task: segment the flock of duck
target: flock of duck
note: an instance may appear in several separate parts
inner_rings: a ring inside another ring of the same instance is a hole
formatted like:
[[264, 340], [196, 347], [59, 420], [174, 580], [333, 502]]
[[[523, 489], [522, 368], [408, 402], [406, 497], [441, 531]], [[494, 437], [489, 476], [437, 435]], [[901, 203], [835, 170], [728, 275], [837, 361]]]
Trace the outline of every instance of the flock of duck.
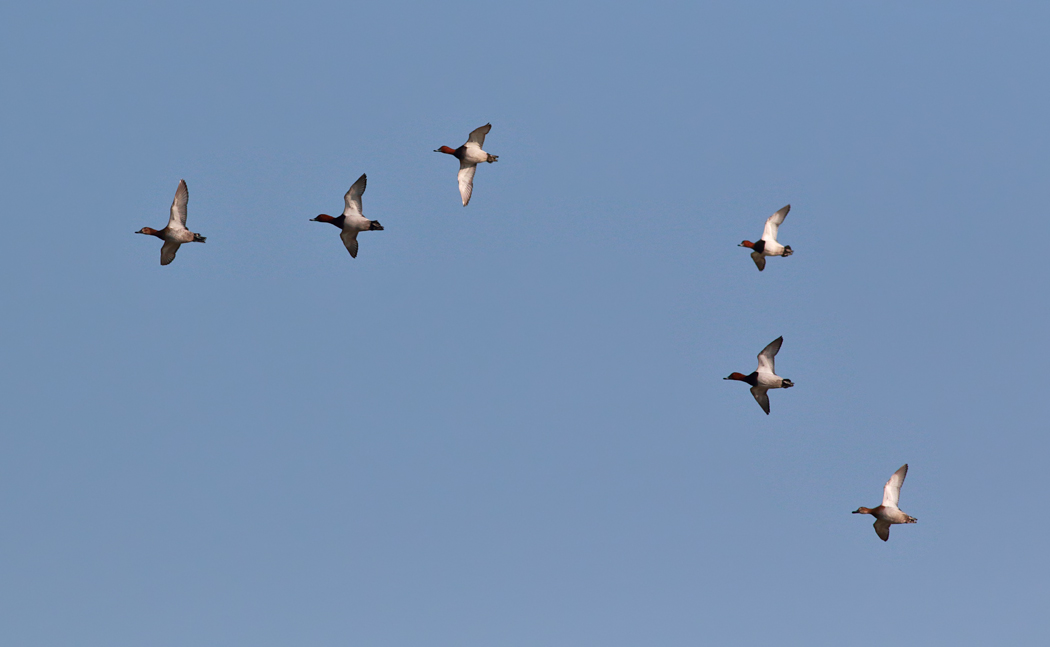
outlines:
[[[362, 197], [367, 185], [367, 176], [363, 173], [344, 195], [344, 211], [338, 218], [322, 213], [310, 221], [330, 223], [340, 229], [340, 237], [349, 254], [356, 259], [358, 252], [358, 233], [366, 231], [381, 231], [385, 228], [376, 220], [369, 220], [363, 216]], [[159, 231], [145, 226], [136, 233], [155, 236], [163, 241], [160, 264], [167, 265], [174, 260], [181, 244], [206, 241], [206, 236], [187, 230], [188, 187], [184, 180], [180, 180], [171, 208], [167, 226]], [[765, 413], [770, 414], [769, 390], [795, 386], [791, 380], [776, 375], [774, 360], [783, 343], [782, 335], [767, 345], [758, 355], [758, 368], [749, 374], [734, 372], [724, 379], [744, 382], [750, 385], [750, 392]], [[459, 159], [458, 183], [463, 206], [467, 207], [472, 194], [474, 177], [478, 163], [494, 163], [499, 158], [483, 150], [485, 138], [492, 128], [490, 123], [472, 131], [463, 145], [455, 149], [444, 145], [434, 151], [451, 155]], [[888, 541], [890, 525], [915, 523], [917, 519], [902, 512], [898, 506], [900, 490], [908, 470], [906, 463], [896, 471], [885, 484], [882, 504], [874, 508], [860, 507], [853, 514], [869, 514], [875, 517], [874, 530], [883, 541]], [[789, 204], [768, 217], [761, 238], [755, 242], [744, 240], [739, 246], [751, 249], [751, 257], [760, 272], [766, 268], [766, 257], [787, 257], [793, 254], [792, 248], [777, 242], [778, 231], [791, 208]]]

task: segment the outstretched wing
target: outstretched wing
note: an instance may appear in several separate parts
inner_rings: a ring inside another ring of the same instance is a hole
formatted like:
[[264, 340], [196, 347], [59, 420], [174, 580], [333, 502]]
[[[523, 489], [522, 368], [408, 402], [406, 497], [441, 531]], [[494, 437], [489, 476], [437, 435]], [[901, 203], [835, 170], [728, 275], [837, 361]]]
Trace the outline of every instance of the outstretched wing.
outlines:
[[181, 245], [181, 243], [169, 241], [166, 240], [161, 250], [161, 265], [169, 265], [175, 258], [177, 252]]
[[358, 252], [358, 242], [357, 238], [358, 230], [348, 230], [344, 229], [340, 235], [343, 242], [352, 257], [356, 259]]
[[366, 174], [362, 174], [359, 179], [355, 182], [344, 196], [345, 207], [342, 215], [350, 217], [363, 215], [362, 202], [361, 197], [365, 190], [367, 182]]
[[874, 522], [873, 526], [878, 536], [884, 541], [888, 541], [890, 530], [890, 522], [882, 519], [878, 519]]
[[[180, 180], [170, 211], [169, 221], [167, 227], [170, 229], [186, 229], [188, 194], [188, 188], [184, 180]], [[174, 251], [171, 256], [174, 258]]]
[[467, 206], [471, 198], [472, 193], [473, 181], [476, 170], [476, 164], [468, 162], [461, 161], [461, 167], [458, 176], [459, 187], [461, 195], [463, 206]]
[[766, 264], [765, 256], [757, 252], [752, 252], [751, 257], [760, 271], [763, 271]]
[[491, 124], [487, 124], [478, 128], [471, 132], [465, 145], [475, 144], [479, 148], [483, 148], [485, 138], [491, 129]]
[[887, 482], [884, 487], [884, 496], [882, 505], [888, 507], [898, 508], [900, 491], [908, 470], [908, 466], [906, 463], [894, 473]]
[[771, 241], [776, 242], [779, 227], [783, 222], [790, 209], [790, 205], [787, 205], [776, 212], [767, 219], [763, 233], [762, 240]]
[[764, 372], [775, 373], [774, 364], [774, 358], [779, 351], [783, 342], [783, 337], [781, 336], [766, 346], [758, 355], [758, 372]]
[[750, 392], [766, 414], [770, 415], [770, 406], [767, 389], [757, 386], [751, 387]]

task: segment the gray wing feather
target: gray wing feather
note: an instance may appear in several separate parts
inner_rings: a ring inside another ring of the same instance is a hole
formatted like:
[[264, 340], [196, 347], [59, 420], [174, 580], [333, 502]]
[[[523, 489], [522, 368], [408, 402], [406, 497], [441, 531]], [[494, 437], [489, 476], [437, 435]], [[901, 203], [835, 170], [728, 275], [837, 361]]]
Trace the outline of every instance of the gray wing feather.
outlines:
[[775, 374], [775, 363], [774, 359], [780, 349], [783, 342], [783, 337], [781, 336], [766, 346], [758, 355], [758, 371], [767, 371]]
[[899, 505], [900, 490], [906, 476], [909, 466], [905, 464], [894, 473], [887, 482], [884, 487], [884, 496], [882, 505], [889, 507], [891, 506], [897, 508]]
[[184, 180], [180, 180], [173, 202], [171, 206], [168, 228], [175, 229], [185, 229], [187, 217], [188, 188]]
[[762, 239], [769, 241], [776, 241], [779, 225], [782, 224], [790, 209], [790, 205], [787, 205], [768, 218], [766, 222]]
[[358, 253], [358, 242], [357, 237], [358, 231], [354, 230], [343, 230], [340, 236], [350, 255], [354, 258], [356, 258]]
[[884, 541], [888, 541], [890, 530], [890, 522], [878, 518], [874, 523], [873, 526], [878, 536]]
[[181, 245], [181, 243], [169, 241], [165, 241], [162, 247], [161, 254], [161, 259], [160, 261], [161, 265], [169, 265], [175, 258], [177, 252]]
[[767, 389], [756, 386], [750, 389], [751, 393], [766, 414], [770, 415], [770, 404]]
[[476, 165], [468, 162], [461, 162], [461, 167], [458, 176], [459, 187], [463, 206], [467, 206], [471, 198], [472, 194], [473, 181], [476, 170]]
[[362, 174], [358, 180], [353, 184], [344, 196], [344, 200], [345, 206], [343, 216], [363, 216], [363, 211], [361, 197], [366, 189], [367, 179], [366, 174]]
[[483, 148], [486, 135], [491, 131], [491, 124], [487, 124], [472, 131], [468, 137], [467, 144], [475, 143], [479, 148]]

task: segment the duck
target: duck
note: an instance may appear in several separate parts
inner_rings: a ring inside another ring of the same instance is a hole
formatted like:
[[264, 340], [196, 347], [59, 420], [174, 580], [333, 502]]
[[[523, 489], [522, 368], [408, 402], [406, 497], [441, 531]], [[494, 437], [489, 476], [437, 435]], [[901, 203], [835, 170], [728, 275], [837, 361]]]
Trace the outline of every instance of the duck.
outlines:
[[193, 242], [205, 243], [207, 238], [200, 234], [189, 231], [186, 227], [188, 198], [188, 188], [185, 179], [181, 179], [170, 209], [169, 223], [163, 230], [156, 230], [146, 226], [134, 233], [154, 236], [164, 241], [161, 251], [160, 265], [168, 265], [173, 261], [181, 244]]
[[890, 531], [890, 525], [895, 524], [907, 524], [916, 523], [917, 519], [901, 511], [898, 506], [900, 491], [908, 470], [908, 464], [903, 464], [890, 478], [885, 484], [882, 504], [872, 509], [860, 507], [852, 514], [870, 514], [876, 518], [873, 526], [880, 539], [888, 542]]
[[755, 242], [744, 240], [739, 246], [752, 249], [751, 257], [760, 271], [764, 270], [766, 263], [765, 256], [780, 256], [787, 257], [793, 254], [792, 247], [782, 245], [777, 242], [778, 229], [791, 209], [790, 204], [780, 209], [767, 219], [762, 237], [759, 241]]
[[469, 134], [467, 142], [455, 150], [445, 145], [433, 151], [452, 155], [461, 161], [458, 176], [459, 187], [463, 206], [467, 206], [472, 195], [473, 181], [476, 170], [477, 164], [483, 162], [492, 163], [498, 161], [498, 156], [489, 154], [482, 149], [485, 137], [491, 130], [490, 123], [476, 129]]
[[342, 216], [335, 217], [325, 214], [320, 214], [309, 221], [326, 222], [332, 224], [341, 229], [340, 236], [351, 257], [356, 258], [358, 254], [358, 233], [364, 231], [383, 231], [384, 227], [378, 222], [363, 217], [362, 202], [362, 196], [366, 188], [367, 182], [367, 174], [363, 174], [353, 184], [344, 196], [345, 207]]
[[770, 405], [767, 390], [778, 388], [790, 388], [794, 386], [791, 380], [777, 376], [774, 367], [774, 358], [780, 349], [783, 342], [782, 335], [766, 346], [758, 355], [758, 365], [757, 370], [747, 375], [737, 372], [733, 372], [723, 380], [735, 380], [745, 382], [752, 386], [750, 392], [766, 414], [770, 415]]

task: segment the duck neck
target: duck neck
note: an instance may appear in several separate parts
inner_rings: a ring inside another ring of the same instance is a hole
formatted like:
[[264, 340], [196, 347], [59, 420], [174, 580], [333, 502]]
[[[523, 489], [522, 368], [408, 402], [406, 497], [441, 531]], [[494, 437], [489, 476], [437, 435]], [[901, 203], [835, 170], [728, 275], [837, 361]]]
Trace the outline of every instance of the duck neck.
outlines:
[[321, 222], [326, 222], [334, 225], [341, 229], [343, 226], [345, 219], [345, 215], [341, 215], [337, 217], [331, 217], [326, 214], [322, 214], [313, 220]]
[[730, 380], [742, 381], [752, 386], [757, 386], [757, 370], [748, 375], [746, 375], [736, 372], [733, 373], [725, 379]]
[[460, 159], [462, 159], [465, 150], [465, 146], [461, 146], [461, 147], [457, 149], [453, 149], [447, 146], [443, 146], [438, 149], [434, 152], [441, 152], [447, 154], [452, 155]]

